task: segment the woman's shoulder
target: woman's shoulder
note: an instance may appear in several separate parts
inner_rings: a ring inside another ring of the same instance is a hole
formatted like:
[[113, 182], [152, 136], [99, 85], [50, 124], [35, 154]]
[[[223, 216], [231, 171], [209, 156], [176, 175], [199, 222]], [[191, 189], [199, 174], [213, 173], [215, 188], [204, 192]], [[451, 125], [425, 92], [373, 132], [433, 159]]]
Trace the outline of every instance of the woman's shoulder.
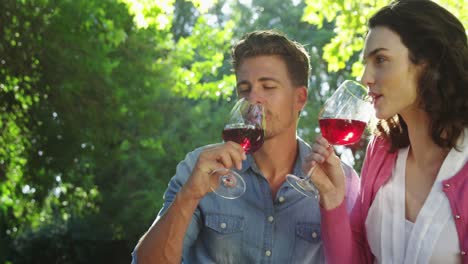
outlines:
[[369, 142], [367, 149], [367, 154], [371, 156], [378, 154], [381, 155], [385, 153], [389, 153], [391, 146], [390, 142], [385, 138], [381, 136], [372, 136]]
[[386, 178], [389, 170], [391, 174], [391, 168], [394, 164], [397, 152], [389, 152], [391, 146], [390, 142], [386, 139], [378, 136], [374, 136], [370, 141], [367, 148], [365, 161], [363, 166], [362, 175], [362, 181], [366, 178], [371, 177], [371, 178], [381, 176]]

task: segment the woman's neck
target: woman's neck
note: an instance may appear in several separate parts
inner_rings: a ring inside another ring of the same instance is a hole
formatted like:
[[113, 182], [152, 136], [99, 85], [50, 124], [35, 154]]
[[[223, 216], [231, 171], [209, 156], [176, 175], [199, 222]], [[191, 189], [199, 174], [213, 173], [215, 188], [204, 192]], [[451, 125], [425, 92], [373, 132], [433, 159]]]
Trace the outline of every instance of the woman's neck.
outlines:
[[403, 118], [408, 128], [408, 133], [410, 144], [410, 152], [416, 163], [419, 166], [423, 167], [431, 164], [440, 166], [447, 155], [450, 149], [443, 148], [436, 144], [432, 138], [430, 130], [430, 120], [428, 115], [422, 110], [415, 110], [404, 115]]

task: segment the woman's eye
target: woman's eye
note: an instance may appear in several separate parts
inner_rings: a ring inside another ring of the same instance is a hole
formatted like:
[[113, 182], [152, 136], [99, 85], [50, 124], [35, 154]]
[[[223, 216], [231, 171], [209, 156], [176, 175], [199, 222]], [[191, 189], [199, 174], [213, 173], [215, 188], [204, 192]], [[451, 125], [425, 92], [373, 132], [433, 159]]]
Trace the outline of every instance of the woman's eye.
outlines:
[[264, 89], [272, 89], [276, 88], [276, 86], [264, 86]]
[[385, 57], [381, 56], [377, 56], [376, 58], [376, 62], [379, 64], [380, 64], [386, 61]]

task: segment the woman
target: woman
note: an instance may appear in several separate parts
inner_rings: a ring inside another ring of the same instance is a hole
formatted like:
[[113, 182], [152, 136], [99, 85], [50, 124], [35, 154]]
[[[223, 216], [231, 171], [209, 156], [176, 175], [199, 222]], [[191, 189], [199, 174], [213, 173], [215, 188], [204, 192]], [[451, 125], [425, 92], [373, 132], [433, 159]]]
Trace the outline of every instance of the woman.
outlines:
[[466, 31], [460, 21], [445, 9], [428, 0], [402, 1], [393, 2], [380, 10], [371, 18], [363, 55], [365, 70], [361, 81], [369, 88], [378, 121], [375, 127], [375, 135], [368, 146], [361, 176], [361, 192], [349, 218], [344, 207], [344, 182], [343, 171], [333, 149], [322, 136], [317, 138], [310, 156], [311, 164], [317, 166], [312, 179], [319, 190], [322, 218], [322, 234], [327, 263], [468, 263], [468, 51]]

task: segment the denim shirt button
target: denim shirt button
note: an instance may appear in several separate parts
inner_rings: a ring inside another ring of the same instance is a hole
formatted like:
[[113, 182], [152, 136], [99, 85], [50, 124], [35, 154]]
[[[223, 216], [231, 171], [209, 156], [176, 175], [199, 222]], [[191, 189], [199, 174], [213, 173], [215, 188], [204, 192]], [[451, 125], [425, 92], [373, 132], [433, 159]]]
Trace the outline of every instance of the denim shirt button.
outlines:
[[316, 232], [313, 232], [312, 234], [312, 238], [314, 238], [314, 239], [318, 237], [316, 236], [318, 236]]
[[265, 253], [266, 256], [269, 257], [271, 256], [272, 252], [269, 250], [268, 249]]
[[282, 203], [286, 200], [285, 199], [284, 196], [280, 196], [279, 198], [279, 202]]
[[268, 218], [268, 222], [272, 223], [274, 221], [274, 217], [273, 216], [269, 216]]
[[225, 223], [221, 223], [220, 226], [223, 230], [224, 229], [227, 227], [227, 224]]

